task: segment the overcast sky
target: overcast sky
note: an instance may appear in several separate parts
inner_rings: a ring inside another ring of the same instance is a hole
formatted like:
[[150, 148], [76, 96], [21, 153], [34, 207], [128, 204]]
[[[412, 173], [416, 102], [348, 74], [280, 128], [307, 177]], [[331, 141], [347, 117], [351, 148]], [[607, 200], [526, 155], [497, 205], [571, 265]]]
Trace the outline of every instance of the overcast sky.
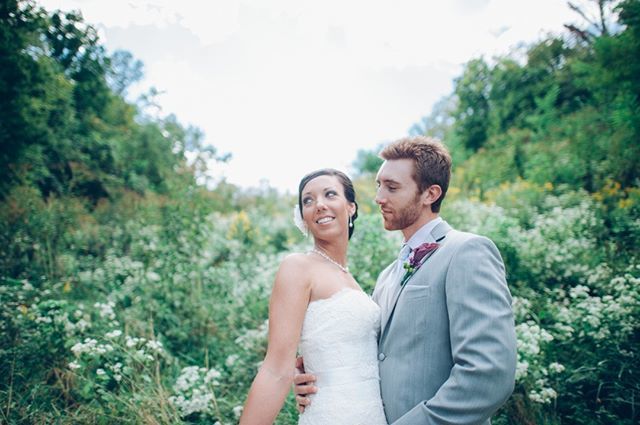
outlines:
[[509, 52], [519, 44], [535, 42], [550, 33], [563, 33], [563, 24], [577, 20], [563, 0], [408, 0], [378, 1], [320, 0], [205, 1], [187, 0], [39, 0], [46, 9], [80, 10], [86, 21], [97, 27], [107, 50], [126, 49], [144, 63], [145, 79], [131, 91], [140, 93], [152, 86], [164, 92], [159, 98], [163, 114], [175, 113], [181, 123], [203, 129], [207, 143], [216, 147], [220, 153], [232, 153], [231, 162], [215, 168], [214, 174], [246, 188], [265, 182], [281, 190], [294, 192], [300, 179], [306, 172], [326, 166], [348, 171], [359, 149], [369, 149], [408, 134], [409, 128], [430, 112], [434, 102], [453, 91], [453, 79], [460, 75], [464, 63], [483, 54], [486, 59]]

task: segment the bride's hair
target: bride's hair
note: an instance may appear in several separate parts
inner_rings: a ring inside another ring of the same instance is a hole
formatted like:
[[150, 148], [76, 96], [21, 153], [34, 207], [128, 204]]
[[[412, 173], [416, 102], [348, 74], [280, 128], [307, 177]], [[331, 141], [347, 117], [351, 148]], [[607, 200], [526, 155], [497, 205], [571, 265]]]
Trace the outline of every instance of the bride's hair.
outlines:
[[330, 168], [325, 168], [309, 173], [301, 179], [298, 192], [298, 206], [302, 214], [302, 196], [301, 198], [302, 191], [308, 182], [322, 175], [333, 176], [337, 177], [344, 189], [345, 198], [350, 202], [355, 203], [356, 209], [351, 218], [352, 225], [349, 229], [349, 239], [350, 239], [355, 228], [355, 221], [358, 216], [358, 205], [356, 201], [355, 189], [351, 180], [346, 174], [338, 170]]

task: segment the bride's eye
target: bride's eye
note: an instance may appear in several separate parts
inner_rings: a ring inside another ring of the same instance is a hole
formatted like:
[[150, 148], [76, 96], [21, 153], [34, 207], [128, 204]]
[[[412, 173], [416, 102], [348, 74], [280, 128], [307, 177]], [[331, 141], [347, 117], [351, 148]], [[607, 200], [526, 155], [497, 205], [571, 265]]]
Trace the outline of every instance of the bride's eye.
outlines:
[[312, 198], [308, 197], [306, 197], [302, 199], [302, 204], [305, 206], [311, 205], [313, 201]]
[[332, 190], [328, 190], [330, 191], [327, 191], [326, 196], [330, 198], [336, 196], [337, 196], [337, 192]]

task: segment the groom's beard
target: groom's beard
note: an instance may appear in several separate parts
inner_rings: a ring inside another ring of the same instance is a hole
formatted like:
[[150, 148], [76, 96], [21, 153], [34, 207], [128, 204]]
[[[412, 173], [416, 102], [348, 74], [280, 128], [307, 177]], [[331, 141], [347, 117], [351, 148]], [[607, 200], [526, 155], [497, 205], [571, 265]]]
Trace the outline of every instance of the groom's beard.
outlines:
[[391, 220], [385, 220], [385, 228], [388, 230], [401, 230], [411, 225], [417, 221], [420, 216], [422, 211], [420, 199], [420, 195], [417, 193], [414, 199], [406, 205], [401, 208], [396, 210], [396, 213]]

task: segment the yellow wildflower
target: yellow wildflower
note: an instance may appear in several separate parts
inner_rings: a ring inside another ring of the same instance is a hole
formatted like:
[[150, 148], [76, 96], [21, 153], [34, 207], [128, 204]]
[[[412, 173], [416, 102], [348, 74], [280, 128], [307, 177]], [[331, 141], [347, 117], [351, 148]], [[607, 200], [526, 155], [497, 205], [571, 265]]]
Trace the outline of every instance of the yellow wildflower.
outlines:
[[621, 209], [625, 209], [633, 205], [633, 201], [632, 200], [627, 198], [628, 199], [623, 199], [619, 200], [618, 205], [619, 208]]

